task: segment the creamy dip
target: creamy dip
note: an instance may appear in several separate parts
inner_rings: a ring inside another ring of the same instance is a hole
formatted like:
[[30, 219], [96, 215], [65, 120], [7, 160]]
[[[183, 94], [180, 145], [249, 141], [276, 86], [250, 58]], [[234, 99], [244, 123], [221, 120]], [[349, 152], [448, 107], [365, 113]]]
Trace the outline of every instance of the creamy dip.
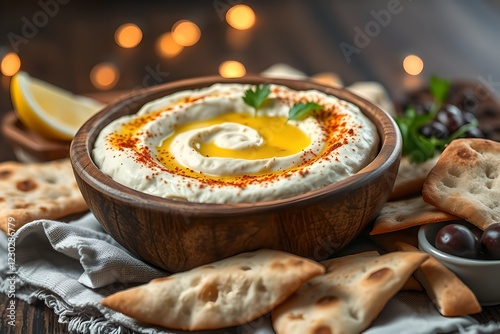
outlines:
[[[122, 117], [112, 122], [101, 131], [95, 143], [93, 158], [98, 167], [117, 182], [142, 192], [163, 197], [206, 203], [256, 202], [289, 197], [328, 185], [354, 174], [373, 160], [378, 152], [379, 138], [376, 128], [364, 114], [355, 105], [315, 90], [295, 91], [283, 86], [271, 85], [271, 93], [263, 106], [256, 111], [242, 101], [245, 91], [254, 86], [235, 84], [216, 84], [207, 88], [179, 92], [151, 102], [143, 106], [137, 114]], [[290, 107], [297, 102], [314, 102], [322, 106], [323, 110], [311, 112], [300, 120], [287, 120]]]

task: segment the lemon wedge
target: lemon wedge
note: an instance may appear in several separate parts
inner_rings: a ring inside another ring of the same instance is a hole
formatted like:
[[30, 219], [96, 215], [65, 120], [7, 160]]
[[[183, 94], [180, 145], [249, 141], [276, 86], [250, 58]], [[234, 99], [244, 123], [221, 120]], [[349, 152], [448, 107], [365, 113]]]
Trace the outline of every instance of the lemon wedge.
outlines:
[[26, 72], [21, 71], [12, 77], [10, 85], [10, 92], [13, 105], [16, 112], [20, 120], [28, 129], [49, 139], [60, 140], [71, 140], [82, 125], [87, 120], [105, 105], [91, 98], [77, 95], [46, 82], [32, 77]]

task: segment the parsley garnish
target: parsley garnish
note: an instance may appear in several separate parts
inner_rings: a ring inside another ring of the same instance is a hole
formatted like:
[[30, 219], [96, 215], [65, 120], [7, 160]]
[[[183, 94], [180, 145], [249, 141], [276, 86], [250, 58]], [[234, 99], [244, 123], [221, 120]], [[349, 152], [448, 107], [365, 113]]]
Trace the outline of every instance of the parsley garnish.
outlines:
[[435, 109], [439, 109], [439, 108], [444, 102], [448, 96], [451, 84], [449, 80], [443, 79], [436, 76], [432, 76], [430, 80], [429, 88], [435, 102]]
[[[268, 98], [271, 92], [269, 84], [262, 85], [255, 86], [255, 90], [249, 89], [245, 91], [245, 94], [242, 98], [245, 103], [255, 109], [255, 114]], [[290, 108], [287, 121], [301, 118], [303, 116], [307, 113], [312, 111], [319, 110], [323, 109], [323, 106], [313, 102], [300, 102], [292, 105], [292, 107]]]
[[242, 97], [244, 102], [255, 109], [255, 114], [256, 114], [258, 110], [262, 105], [268, 97], [270, 95], [271, 91], [268, 84], [264, 84], [266, 85], [260, 85], [255, 87], [255, 91], [251, 89], [249, 89], [245, 91], [245, 95]]
[[323, 109], [323, 106], [313, 102], [308, 102], [304, 103], [302, 102], [298, 102], [300, 103], [296, 103], [290, 108], [288, 118], [287, 120], [292, 120], [301, 118], [304, 115], [309, 112]]

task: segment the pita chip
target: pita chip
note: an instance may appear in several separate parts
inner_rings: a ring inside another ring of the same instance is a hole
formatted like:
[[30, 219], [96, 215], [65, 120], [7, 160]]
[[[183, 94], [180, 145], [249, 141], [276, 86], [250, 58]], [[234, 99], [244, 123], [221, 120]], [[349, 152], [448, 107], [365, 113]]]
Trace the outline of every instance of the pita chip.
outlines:
[[359, 333], [366, 329], [380, 313], [386, 304], [404, 285], [412, 274], [429, 256], [420, 252], [392, 252], [380, 256], [371, 252], [337, 258], [321, 262], [326, 268], [326, 273], [309, 280], [286, 301], [275, 309], [272, 313], [273, 326], [277, 334], [309, 334], [322, 333], [326, 334]]
[[325, 272], [324, 267], [316, 262], [280, 251], [270, 250], [260, 250], [254, 252], [244, 253], [184, 272], [153, 280], [146, 284], [110, 295], [101, 301], [102, 305], [129, 316], [139, 321], [172, 329], [193, 330], [205, 330], [222, 328], [247, 323], [265, 314], [287, 298], [306, 281]]

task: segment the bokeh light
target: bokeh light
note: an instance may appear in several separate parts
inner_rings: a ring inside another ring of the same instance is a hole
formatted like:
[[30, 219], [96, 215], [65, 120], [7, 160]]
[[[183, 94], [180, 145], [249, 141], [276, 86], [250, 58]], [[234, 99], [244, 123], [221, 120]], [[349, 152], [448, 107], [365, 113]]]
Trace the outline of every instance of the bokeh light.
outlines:
[[132, 23], [126, 23], [117, 28], [115, 32], [115, 40], [118, 45], [124, 48], [133, 48], [137, 46], [142, 40], [143, 34], [140, 28], [136, 25]]
[[180, 20], [173, 25], [172, 30], [172, 37], [176, 43], [182, 46], [191, 46], [197, 43], [201, 36], [201, 31], [199, 27], [194, 23], [188, 20]]
[[424, 65], [423, 60], [419, 57], [415, 55], [409, 55], [404, 58], [403, 63], [403, 67], [405, 71], [406, 72], [411, 75], [417, 75], [421, 73], [423, 69]]
[[246, 74], [246, 70], [245, 66], [241, 63], [237, 61], [232, 60], [228, 60], [220, 64], [219, 69], [219, 75], [225, 78], [237, 78], [242, 77]]
[[253, 9], [246, 5], [240, 4], [232, 7], [227, 11], [226, 16], [226, 20], [229, 25], [236, 29], [241, 30], [245, 30], [250, 28], [254, 26], [256, 18]]
[[107, 90], [112, 88], [115, 86], [119, 79], [120, 74], [118, 68], [114, 64], [110, 63], [99, 63], [93, 67], [90, 73], [90, 79], [93, 85], [98, 89], [103, 90]]
[[19, 57], [16, 53], [12, 52], [8, 52], [2, 59], [0, 65], [0, 69], [1, 73], [5, 76], [12, 76], [14, 75], [20, 70], [21, 66], [21, 61]]
[[176, 56], [182, 51], [184, 47], [176, 42], [173, 38], [172, 33], [168, 32], [159, 36], [156, 42], [156, 50], [157, 54], [161, 57], [167, 58], [171, 58]]

